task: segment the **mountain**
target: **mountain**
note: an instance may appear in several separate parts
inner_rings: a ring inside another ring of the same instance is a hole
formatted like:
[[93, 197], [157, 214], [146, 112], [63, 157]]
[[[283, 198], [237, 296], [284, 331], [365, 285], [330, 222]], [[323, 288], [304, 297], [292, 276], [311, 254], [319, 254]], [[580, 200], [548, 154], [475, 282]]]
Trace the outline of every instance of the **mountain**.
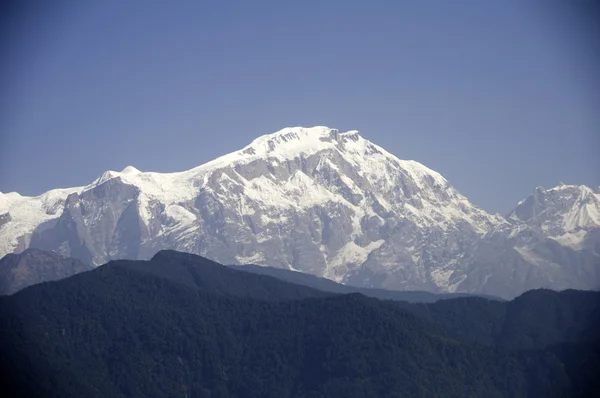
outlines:
[[0, 260], [0, 295], [5, 295], [12, 294], [28, 286], [48, 281], [59, 280], [78, 273], [91, 270], [93, 267], [75, 259], [69, 258], [50, 252], [34, 249], [27, 249], [19, 254], [8, 254]]
[[[581, 244], [586, 231], [596, 228], [600, 225], [600, 194], [585, 186], [573, 186], [561, 184], [560, 186], [547, 190], [541, 187], [536, 188], [535, 193], [519, 203], [515, 209], [507, 217], [512, 220], [521, 221], [544, 232], [548, 236], [568, 245], [573, 245], [574, 248], [580, 248], [577, 244]], [[575, 234], [579, 236], [570, 236]]]
[[582, 186], [573, 189], [590, 191], [586, 204], [578, 200], [554, 206], [547, 205], [548, 220], [561, 218], [563, 214], [580, 214], [561, 236], [538, 224], [540, 204], [536, 204], [536, 216], [527, 217], [527, 199], [508, 217], [488, 213], [472, 204], [438, 173], [414, 161], [401, 160], [364, 138], [355, 131], [343, 132], [325, 127], [294, 127], [260, 137], [244, 148], [187, 171], [175, 173], [150, 173], [128, 167], [120, 172], [108, 171], [88, 186], [50, 191], [38, 197], [24, 197], [14, 193], [0, 194], [0, 253], [16, 252], [31, 247], [54, 251], [96, 265], [115, 259], [150, 259], [158, 250], [167, 249], [199, 254], [225, 264], [256, 264], [299, 271], [360, 287], [452, 293], [457, 292], [483, 294], [511, 298], [527, 290], [544, 287], [590, 289], [598, 288], [600, 225], [596, 216], [598, 192]]
[[596, 290], [600, 289], [600, 190], [595, 191], [585, 186], [563, 185], [548, 190], [538, 187], [532, 195], [521, 201], [513, 211], [507, 216], [508, 224], [500, 224], [486, 234], [469, 260], [464, 263], [470, 277], [461, 284], [461, 290], [469, 291], [473, 289], [482, 290], [491, 295], [500, 294], [504, 297], [514, 297], [526, 290], [538, 288], [547, 288], [557, 290], [571, 289]]
[[[550, 320], [538, 332], [551, 337], [536, 340], [535, 346], [517, 338], [516, 345], [508, 348], [496, 340], [484, 345], [476, 341], [485, 339], [488, 320], [484, 315], [482, 301], [502, 306], [506, 303], [476, 298], [460, 298], [425, 304], [385, 302], [355, 294], [285, 300], [280, 297], [254, 298], [242, 291], [236, 279], [243, 274], [255, 288], [267, 280], [282, 287], [282, 291], [294, 287], [274, 278], [227, 269], [206, 261], [189, 263], [197, 258], [165, 250], [144, 266], [141, 262], [117, 261], [60, 281], [35, 285], [0, 300], [0, 383], [4, 396], [87, 397], [148, 397], [171, 396], [208, 397], [355, 397], [442, 396], [543, 397], [596, 396], [599, 390], [594, 370], [600, 363], [599, 345], [578, 332], [565, 333], [590, 312], [596, 293], [583, 292], [555, 293], [551, 307], [561, 307], [562, 324], [551, 322], [553, 308], [543, 312], [542, 318]], [[506, 334], [530, 336], [528, 313], [547, 305], [547, 291], [532, 291], [509, 312], [524, 315], [507, 317], [513, 326]], [[439, 305], [447, 306], [455, 301], [464, 311], [459, 319], [447, 317], [436, 324], [428, 318]], [[214, 285], [188, 277], [190, 270], [213, 280], [218, 273], [222, 288], [211, 290]], [[472, 337], [456, 337], [465, 329], [473, 330]], [[428, 316], [418, 313], [428, 309]]]

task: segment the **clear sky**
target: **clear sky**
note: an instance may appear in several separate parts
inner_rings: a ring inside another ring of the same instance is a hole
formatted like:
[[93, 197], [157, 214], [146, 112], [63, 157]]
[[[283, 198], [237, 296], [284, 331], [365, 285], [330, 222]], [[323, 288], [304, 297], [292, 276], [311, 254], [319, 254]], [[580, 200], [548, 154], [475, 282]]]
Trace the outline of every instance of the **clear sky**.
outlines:
[[559, 183], [600, 185], [600, 60], [597, 19], [582, 8], [571, 9], [552, 1], [482, 0], [304, 1], [106, 1], [63, 1], [52, 7], [16, 7], [2, 19], [0, 70], [0, 191], [36, 195], [52, 188], [85, 185], [109, 169], [118, 171], [130, 164], [142, 170], [166, 172], [186, 170], [244, 146], [258, 136], [289, 126], [325, 125], [343, 130], [357, 129], [365, 137], [403, 159], [415, 159], [445, 176], [456, 188], [485, 210], [505, 213], [537, 186], [551, 187]]

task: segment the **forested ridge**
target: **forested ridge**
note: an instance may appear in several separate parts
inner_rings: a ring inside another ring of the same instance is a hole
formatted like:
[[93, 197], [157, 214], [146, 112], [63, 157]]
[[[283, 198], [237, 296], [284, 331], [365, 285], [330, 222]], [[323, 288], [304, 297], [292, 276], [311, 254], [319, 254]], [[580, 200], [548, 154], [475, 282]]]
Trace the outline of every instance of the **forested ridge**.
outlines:
[[381, 301], [358, 294], [337, 295], [259, 275], [228, 269], [199, 257], [173, 252], [162, 252], [149, 262], [112, 262], [94, 270], [59, 281], [32, 286], [12, 296], [0, 298], [0, 358], [3, 396], [26, 397], [433, 397], [559, 397], [597, 396], [600, 391], [594, 370], [598, 368], [600, 353], [597, 337], [598, 293], [573, 291], [559, 292], [535, 290], [507, 303], [479, 298], [459, 298], [424, 304]]

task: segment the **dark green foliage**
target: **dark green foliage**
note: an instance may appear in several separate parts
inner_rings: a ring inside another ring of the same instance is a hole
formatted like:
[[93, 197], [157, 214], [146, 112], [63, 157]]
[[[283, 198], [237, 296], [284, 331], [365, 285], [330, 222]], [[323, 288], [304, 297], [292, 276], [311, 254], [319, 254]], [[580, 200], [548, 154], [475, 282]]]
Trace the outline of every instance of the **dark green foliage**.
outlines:
[[539, 348], [563, 342], [574, 342], [587, 339], [600, 337], [591, 335], [592, 322], [596, 319], [593, 314], [600, 308], [600, 292], [585, 292], [570, 290], [559, 292], [548, 290], [537, 290], [527, 292], [506, 304], [506, 317], [501, 332], [497, 339], [497, 344], [510, 348]]
[[[500, 347], [500, 336], [523, 336], [513, 330], [529, 330], [529, 326], [508, 329], [508, 325], [516, 326], [522, 316], [506, 316], [508, 306], [484, 299], [460, 299], [420, 305], [383, 302], [357, 294], [329, 295], [255, 274], [245, 285], [234, 270], [221, 271], [219, 264], [200, 264], [186, 255], [164, 253], [142, 269], [144, 262], [114, 262], [98, 269], [54, 283], [44, 283], [0, 299], [0, 364], [2, 391], [15, 391], [14, 396], [60, 397], [368, 397], [568, 397], [588, 393], [598, 364], [598, 345], [560, 344], [524, 351]], [[565, 318], [569, 305], [580, 305], [579, 292], [572, 292], [560, 318], [579, 322], [579, 315]], [[568, 329], [546, 340], [561, 343], [582, 334]], [[546, 300], [537, 301], [538, 292], [533, 292], [527, 303], [545, 306]], [[445, 313], [447, 317], [432, 323], [432, 318]], [[530, 344], [531, 340], [519, 337], [515, 340]], [[548, 313], [540, 318], [546, 323]], [[470, 323], [474, 331], [467, 332]]]
[[529, 291], [509, 302], [502, 302], [475, 297], [444, 300], [429, 304], [419, 304], [397, 303], [399, 307], [404, 308], [428, 320], [442, 328], [455, 338], [485, 345], [499, 346], [511, 349], [539, 349], [566, 342], [592, 341], [600, 337], [600, 292], [567, 290], [560, 292], [541, 289]]
[[600, 377], [598, 377], [600, 362], [600, 339], [591, 342], [581, 343], [565, 343], [552, 347], [551, 349], [564, 365], [564, 367], [572, 385], [572, 396], [577, 397], [582, 397], [586, 396], [593, 397], [600, 397]]

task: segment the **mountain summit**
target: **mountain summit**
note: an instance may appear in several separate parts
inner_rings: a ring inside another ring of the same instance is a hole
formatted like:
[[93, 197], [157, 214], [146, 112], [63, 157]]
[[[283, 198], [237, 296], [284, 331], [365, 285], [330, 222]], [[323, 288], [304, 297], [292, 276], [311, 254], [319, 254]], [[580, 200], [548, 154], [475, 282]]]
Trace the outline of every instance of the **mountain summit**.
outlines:
[[595, 191], [588, 187], [563, 184], [548, 190], [541, 187], [537, 188], [534, 193], [519, 203], [515, 209], [509, 214], [508, 218], [517, 221], [521, 221], [536, 228], [548, 236], [566, 245], [576, 248], [582, 243], [582, 238], [587, 232], [600, 226], [600, 187]]
[[[572, 258], [582, 258], [581, 251], [568, 245], [569, 255], [559, 263], [548, 253], [538, 255], [550, 261], [541, 266], [539, 261], [533, 261], [525, 236], [547, 245], [547, 232], [532, 221], [523, 201], [508, 218], [487, 213], [472, 204], [438, 173], [415, 161], [401, 160], [353, 131], [344, 132], [326, 127], [291, 127], [257, 138], [244, 148], [187, 171], [175, 173], [150, 173], [128, 167], [121, 172], [107, 171], [88, 186], [54, 191], [32, 198], [0, 193], [0, 221], [0, 237], [2, 254], [30, 247], [52, 250], [98, 265], [116, 258], [147, 259], [163, 248], [199, 254], [226, 264], [253, 263], [301, 271], [353, 285], [404, 290], [426, 290], [436, 292], [476, 292], [508, 297], [534, 287], [552, 287], [557, 279], [556, 270], [570, 275]], [[597, 252], [584, 253], [586, 271], [577, 270], [576, 277], [558, 278], [558, 287], [598, 287]], [[501, 255], [523, 264], [516, 282], [504, 262], [495, 266], [489, 263], [500, 259], [484, 257], [490, 250], [497, 256], [497, 247], [503, 247]], [[592, 214], [583, 239], [596, 243], [598, 223]], [[551, 206], [548, 214], [566, 210]], [[554, 243], [567, 248], [556, 238]]]

